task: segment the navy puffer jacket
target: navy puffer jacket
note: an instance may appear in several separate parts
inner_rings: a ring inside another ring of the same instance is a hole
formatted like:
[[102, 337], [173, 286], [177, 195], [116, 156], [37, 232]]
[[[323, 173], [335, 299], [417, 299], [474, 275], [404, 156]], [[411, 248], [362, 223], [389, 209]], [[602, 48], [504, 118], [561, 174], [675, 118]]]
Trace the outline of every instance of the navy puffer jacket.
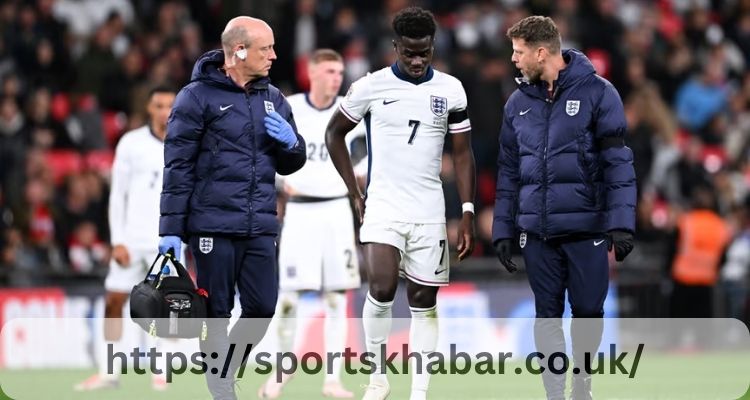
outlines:
[[276, 213], [275, 172], [284, 175], [298, 171], [306, 161], [305, 143], [299, 133], [297, 146], [288, 150], [266, 133], [263, 120], [267, 109], [273, 108], [297, 130], [290, 107], [282, 93], [265, 78], [250, 82], [244, 89], [238, 86], [219, 69], [225, 61], [222, 50], [212, 50], [201, 56], [194, 66], [190, 83], [178, 93], [168, 122], [164, 153], [165, 165], [161, 201], [160, 236], [175, 235], [184, 239], [195, 234], [220, 234], [237, 236], [276, 235], [278, 228]]
[[596, 74], [591, 62], [581, 53], [575, 50], [567, 50], [562, 53], [568, 66], [560, 72], [552, 98], [548, 95], [546, 83], [533, 85], [523, 81], [506, 103], [501, 133], [494, 221], [493, 226], [493, 240], [513, 238], [517, 232], [529, 232], [544, 239], [576, 235], [589, 236], [614, 230], [635, 231], [636, 186], [632, 151], [622, 143], [627, 128], [622, 102], [617, 92], [609, 82]]

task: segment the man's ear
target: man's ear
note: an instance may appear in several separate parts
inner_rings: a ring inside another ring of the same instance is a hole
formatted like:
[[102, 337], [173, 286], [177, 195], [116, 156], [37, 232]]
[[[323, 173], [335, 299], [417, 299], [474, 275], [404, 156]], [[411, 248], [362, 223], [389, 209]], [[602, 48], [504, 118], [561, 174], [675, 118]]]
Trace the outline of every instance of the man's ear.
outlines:
[[540, 46], [540, 47], [537, 48], [537, 58], [538, 62], [540, 62], [545, 58], [546, 48]]

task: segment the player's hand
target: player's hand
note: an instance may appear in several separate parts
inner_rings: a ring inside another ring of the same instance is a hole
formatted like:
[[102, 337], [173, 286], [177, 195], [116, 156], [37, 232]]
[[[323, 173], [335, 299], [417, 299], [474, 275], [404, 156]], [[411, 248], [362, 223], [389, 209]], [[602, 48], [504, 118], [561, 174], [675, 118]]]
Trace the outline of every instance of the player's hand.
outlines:
[[121, 244], [113, 246], [112, 253], [112, 257], [115, 262], [119, 265], [123, 267], [128, 267], [130, 264], [130, 258], [129, 253], [127, 247]]
[[269, 135], [276, 140], [283, 144], [287, 150], [292, 149], [297, 144], [298, 140], [293, 128], [278, 112], [273, 111], [264, 116], [264, 124]]
[[354, 195], [350, 195], [354, 210], [359, 221], [360, 226], [364, 223], [365, 203], [364, 197], [360, 192]]
[[634, 246], [632, 234], [628, 232], [619, 230], [615, 230], [608, 232], [608, 250], [612, 251], [614, 247], [616, 261], [620, 262], [624, 260], [629, 253], [633, 250]]
[[500, 262], [506, 269], [510, 273], [516, 272], [518, 268], [512, 260], [512, 239], [500, 239], [495, 244], [495, 249], [497, 257]]
[[457, 249], [459, 253], [458, 257], [460, 261], [473, 253], [475, 242], [475, 231], [474, 214], [470, 212], [464, 212], [461, 219], [458, 232], [458, 244]]
[[165, 236], [160, 239], [158, 249], [160, 254], [166, 254], [170, 249], [174, 251], [174, 256], [179, 260], [180, 260], [182, 240], [177, 236]]

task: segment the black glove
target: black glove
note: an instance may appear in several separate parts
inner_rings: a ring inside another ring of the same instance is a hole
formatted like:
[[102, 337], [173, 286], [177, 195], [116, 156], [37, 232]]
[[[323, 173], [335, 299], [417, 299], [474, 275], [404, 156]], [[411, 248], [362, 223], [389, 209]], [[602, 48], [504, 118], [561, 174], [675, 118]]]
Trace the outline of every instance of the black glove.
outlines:
[[634, 248], [633, 235], [629, 232], [617, 230], [613, 230], [608, 233], [608, 237], [609, 241], [608, 248], [611, 251], [614, 247], [616, 261], [620, 262], [624, 260], [626, 257]]
[[513, 262], [511, 258], [512, 243], [512, 239], [500, 239], [495, 244], [495, 249], [497, 257], [500, 262], [506, 269], [509, 273], [513, 273], [517, 271], [517, 266]]

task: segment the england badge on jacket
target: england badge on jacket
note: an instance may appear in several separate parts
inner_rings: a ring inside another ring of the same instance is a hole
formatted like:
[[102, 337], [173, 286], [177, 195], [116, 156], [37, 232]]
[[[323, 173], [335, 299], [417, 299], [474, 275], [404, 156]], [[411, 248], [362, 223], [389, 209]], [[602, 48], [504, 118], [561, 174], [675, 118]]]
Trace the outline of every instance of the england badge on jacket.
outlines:
[[578, 113], [580, 106], [580, 100], [568, 100], [566, 103], [566, 113], [570, 116], [574, 116]]

